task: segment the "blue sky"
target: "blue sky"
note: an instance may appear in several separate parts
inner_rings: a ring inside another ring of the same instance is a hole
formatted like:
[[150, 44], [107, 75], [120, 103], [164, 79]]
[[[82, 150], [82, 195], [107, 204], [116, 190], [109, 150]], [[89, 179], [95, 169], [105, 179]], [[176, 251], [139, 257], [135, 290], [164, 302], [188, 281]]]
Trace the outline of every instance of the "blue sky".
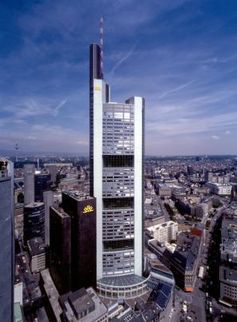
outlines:
[[104, 32], [105, 77], [112, 87], [112, 100], [120, 102], [133, 95], [146, 97], [145, 123], [146, 143], [146, 154], [154, 155], [199, 154], [237, 154], [237, 26], [237, 2], [233, 0], [92, 0], [0, 0], [0, 149], [12, 149], [17, 142], [22, 151], [44, 151], [88, 153], [88, 45], [99, 40], [99, 20], [102, 15], [105, 23]]

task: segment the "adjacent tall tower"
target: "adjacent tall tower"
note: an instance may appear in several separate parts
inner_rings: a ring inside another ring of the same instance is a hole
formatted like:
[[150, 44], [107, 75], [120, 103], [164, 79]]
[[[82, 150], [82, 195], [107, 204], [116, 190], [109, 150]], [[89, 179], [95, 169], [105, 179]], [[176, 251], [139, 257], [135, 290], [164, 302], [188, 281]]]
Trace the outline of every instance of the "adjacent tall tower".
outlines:
[[91, 182], [90, 189], [91, 195], [96, 197], [97, 211], [97, 287], [101, 296], [112, 298], [133, 298], [146, 292], [146, 283], [142, 277], [143, 267], [143, 166], [144, 144], [144, 99], [140, 97], [132, 97], [124, 103], [115, 103], [110, 101], [110, 90], [103, 78], [101, 59], [101, 47], [97, 44], [91, 44], [90, 49], [90, 178]]
[[13, 304], [14, 272], [14, 219], [13, 206], [14, 202], [13, 195], [14, 170], [13, 165], [10, 161], [0, 158], [0, 243], [1, 247], [0, 254], [0, 321], [14, 321]]
[[35, 201], [35, 186], [34, 188], [35, 182], [35, 165], [33, 164], [25, 164], [24, 167], [24, 204], [26, 205]]

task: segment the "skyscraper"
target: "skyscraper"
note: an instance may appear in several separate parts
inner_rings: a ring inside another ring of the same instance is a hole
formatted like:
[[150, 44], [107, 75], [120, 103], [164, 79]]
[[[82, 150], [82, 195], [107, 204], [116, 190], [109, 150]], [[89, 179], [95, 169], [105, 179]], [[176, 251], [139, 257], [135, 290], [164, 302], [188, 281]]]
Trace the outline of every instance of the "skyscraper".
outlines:
[[43, 202], [33, 202], [35, 203], [30, 203], [24, 206], [24, 242], [26, 246], [27, 241], [35, 237], [41, 237], [44, 242], [45, 240], [45, 207]]
[[34, 182], [35, 186], [35, 201], [39, 202], [43, 202], [43, 195], [44, 191], [46, 191], [50, 189], [51, 181], [51, 176], [49, 173], [45, 173], [37, 171], [38, 173], [35, 174], [35, 178]]
[[124, 103], [115, 103], [110, 101], [110, 90], [103, 78], [101, 68], [100, 46], [94, 43], [90, 47], [90, 184], [90, 194], [96, 197], [97, 211], [97, 288], [100, 294], [105, 297], [130, 298], [143, 294], [146, 290], [146, 284], [142, 277], [143, 267], [143, 180], [144, 102], [142, 97], [131, 97]]
[[24, 167], [24, 204], [26, 205], [35, 201], [35, 189], [34, 185], [35, 185], [34, 179], [35, 173], [35, 165], [33, 164], [25, 164]]
[[54, 280], [61, 280], [60, 283], [64, 292], [68, 292], [70, 290], [76, 290], [82, 287], [96, 286], [96, 202], [95, 198], [85, 195], [75, 191], [62, 192], [62, 203], [60, 208], [50, 207], [50, 230], [51, 266], [51, 270]]
[[13, 321], [13, 296], [14, 274], [14, 246], [13, 223], [14, 218], [13, 215], [13, 180], [14, 176], [13, 171], [13, 164], [9, 161], [0, 159], [0, 248], [1, 246], [0, 255], [0, 321]]
[[43, 200], [45, 207], [45, 244], [48, 245], [50, 244], [50, 214], [49, 216], [50, 211], [50, 207], [53, 206], [54, 200], [54, 198], [53, 191], [49, 191], [51, 190], [47, 191], [44, 191], [43, 194]]

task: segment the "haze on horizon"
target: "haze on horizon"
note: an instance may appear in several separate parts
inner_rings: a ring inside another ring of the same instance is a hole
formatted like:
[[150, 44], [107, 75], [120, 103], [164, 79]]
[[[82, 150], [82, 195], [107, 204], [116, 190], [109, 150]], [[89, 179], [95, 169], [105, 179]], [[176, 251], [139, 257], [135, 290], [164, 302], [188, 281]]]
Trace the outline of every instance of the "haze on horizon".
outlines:
[[1, 70], [0, 87], [0, 149], [12, 150], [17, 142], [22, 151], [71, 152], [84, 155], [88, 153], [89, 133], [88, 47], [90, 43], [99, 41], [99, 20], [102, 15], [105, 21], [104, 74], [112, 89], [112, 100], [120, 102], [131, 96], [144, 96], [146, 101], [145, 118], [145, 155], [158, 155], [237, 154], [237, 111], [236, 107], [237, 89], [237, 3], [233, 0], [226, 2], [219, 0], [152, 0], [148, 1], [136, 0], [118, 1], [100, 0], [95, 1], [77, 0], [63, 0], [54, 1], [46, 0], [13, 0], [0, 2], [1, 29], [0, 44], [0, 66]]

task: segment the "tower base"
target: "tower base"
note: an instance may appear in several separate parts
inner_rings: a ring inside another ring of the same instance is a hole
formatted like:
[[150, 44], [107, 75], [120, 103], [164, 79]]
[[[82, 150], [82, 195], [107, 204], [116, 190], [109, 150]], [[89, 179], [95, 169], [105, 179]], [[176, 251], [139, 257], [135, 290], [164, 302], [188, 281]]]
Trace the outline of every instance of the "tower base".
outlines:
[[97, 286], [98, 296], [109, 299], [116, 299], [120, 300], [127, 299], [131, 299], [139, 297], [150, 291], [147, 285], [150, 276], [146, 278], [144, 278], [134, 274], [130, 275], [105, 277], [97, 281]]

